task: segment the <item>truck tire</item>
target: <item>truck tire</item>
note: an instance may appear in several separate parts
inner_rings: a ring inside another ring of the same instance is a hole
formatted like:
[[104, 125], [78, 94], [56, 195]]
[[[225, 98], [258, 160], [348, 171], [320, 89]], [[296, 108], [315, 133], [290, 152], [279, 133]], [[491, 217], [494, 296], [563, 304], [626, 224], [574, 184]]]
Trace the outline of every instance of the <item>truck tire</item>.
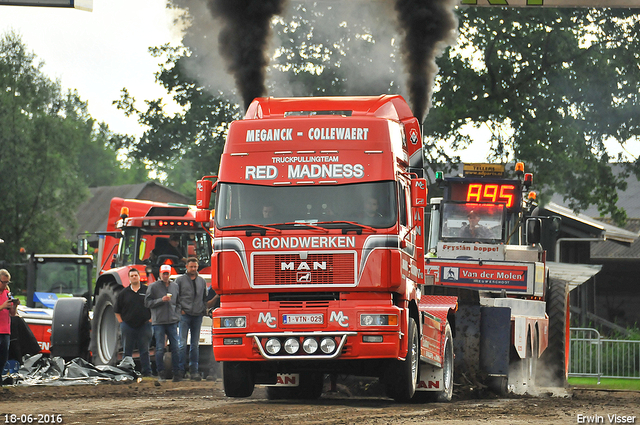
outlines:
[[222, 362], [223, 376], [223, 382], [225, 394], [228, 397], [248, 397], [252, 395], [255, 385], [250, 363], [246, 362]]
[[435, 393], [437, 402], [450, 402], [452, 398], [453, 390], [454, 362], [454, 353], [452, 333], [448, 323], [445, 330], [445, 346], [443, 364], [443, 381], [444, 387], [442, 391]]
[[299, 385], [296, 387], [291, 387], [271, 386], [267, 387], [267, 396], [269, 400], [289, 399], [294, 400], [314, 400], [319, 398], [322, 394], [324, 383], [324, 374], [315, 372], [304, 372], [299, 374]]
[[567, 358], [570, 334], [568, 330], [569, 324], [568, 309], [569, 311], [568, 294], [568, 287], [566, 281], [556, 280], [550, 280], [550, 285], [547, 296], [546, 311], [549, 318], [549, 327], [548, 346], [542, 354], [540, 360], [547, 370], [539, 372], [546, 372], [549, 382], [544, 383], [550, 386], [558, 386], [562, 387], [566, 385], [568, 358]]
[[89, 351], [91, 324], [90, 325], [88, 304], [85, 298], [62, 298], [57, 301], [53, 311], [51, 342], [51, 348], [50, 352], [52, 357], [60, 357], [67, 361], [79, 357], [85, 360], [89, 361]]
[[403, 361], [394, 360], [388, 370], [385, 377], [385, 382], [387, 395], [392, 398], [397, 402], [410, 402], [414, 396], [419, 376], [419, 337], [415, 320], [410, 317], [408, 329], [408, 350], [406, 359]]
[[121, 344], [120, 327], [115, 315], [114, 308], [118, 293], [122, 290], [121, 286], [114, 283], [103, 285], [96, 299], [92, 327], [92, 347], [93, 361], [94, 365], [110, 365], [115, 366], [118, 361], [118, 354], [121, 348]]
[[440, 391], [416, 391], [412, 399], [412, 403], [441, 402], [450, 402], [452, 398], [454, 382], [454, 348], [452, 334], [449, 323], [447, 324], [445, 330], [445, 341], [443, 361], [443, 389]]

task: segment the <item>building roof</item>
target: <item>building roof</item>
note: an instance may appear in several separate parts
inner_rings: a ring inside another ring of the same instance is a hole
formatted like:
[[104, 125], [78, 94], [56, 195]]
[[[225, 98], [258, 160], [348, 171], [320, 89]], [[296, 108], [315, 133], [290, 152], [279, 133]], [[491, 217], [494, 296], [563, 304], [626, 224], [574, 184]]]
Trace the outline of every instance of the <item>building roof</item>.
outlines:
[[[632, 174], [626, 178], [627, 187], [625, 191], [617, 190], [618, 198], [617, 206], [625, 209], [626, 213], [629, 218], [636, 218], [640, 219], [640, 182], [635, 174]], [[591, 205], [581, 212], [590, 217], [601, 217], [596, 205]], [[567, 205], [562, 194], [554, 194], [551, 200], [557, 204], [562, 205]], [[612, 164], [612, 170], [614, 175], [620, 174], [623, 170], [623, 164]]]
[[600, 237], [606, 240], [610, 240], [630, 244], [637, 240], [640, 235], [636, 232], [629, 231], [604, 222], [593, 218], [583, 213], [575, 213], [570, 209], [554, 202], [549, 202], [543, 209], [562, 216], [566, 220], [573, 221], [576, 228], [580, 225], [588, 229], [585, 235], [577, 235], [575, 236], [589, 237], [590, 234], [594, 237]]

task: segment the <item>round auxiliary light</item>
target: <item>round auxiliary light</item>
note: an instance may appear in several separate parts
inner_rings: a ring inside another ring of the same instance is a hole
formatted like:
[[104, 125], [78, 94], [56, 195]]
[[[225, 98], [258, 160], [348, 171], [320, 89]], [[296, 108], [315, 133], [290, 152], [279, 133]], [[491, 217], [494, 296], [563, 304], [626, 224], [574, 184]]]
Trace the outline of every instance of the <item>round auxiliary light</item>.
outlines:
[[369, 315], [364, 315], [362, 318], [362, 324], [366, 326], [370, 326], [373, 325], [374, 320], [373, 316]]
[[269, 354], [274, 355], [281, 351], [282, 346], [280, 342], [277, 338], [271, 338], [266, 342], [265, 347], [266, 350]]
[[323, 353], [328, 354], [329, 354], [335, 351], [336, 347], [336, 343], [334, 339], [330, 338], [327, 337], [322, 340], [320, 344], [320, 348]]
[[245, 327], [246, 323], [246, 319], [243, 317], [238, 317], [235, 319], [235, 323], [236, 327], [242, 328]]
[[300, 347], [300, 344], [298, 340], [294, 338], [289, 338], [284, 342], [284, 347], [285, 351], [289, 354], [293, 354], [297, 353]]
[[303, 343], [303, 348], [304, 352], [308, 354], [312, 354], [316, 352], [317, 351], [319, 346], [318, 343], [315, 338], [306, 338]]

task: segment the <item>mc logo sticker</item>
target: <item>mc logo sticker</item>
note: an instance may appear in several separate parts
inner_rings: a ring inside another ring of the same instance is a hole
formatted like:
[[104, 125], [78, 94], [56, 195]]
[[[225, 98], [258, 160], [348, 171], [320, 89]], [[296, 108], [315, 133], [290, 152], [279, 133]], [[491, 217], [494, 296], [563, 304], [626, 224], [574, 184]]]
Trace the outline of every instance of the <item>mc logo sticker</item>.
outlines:
[[337, 322], [340, 326], [344, 327], [348, 327], [348, 320], [349, 320], [348, 316], [345, 316], [342, 311], [337, 312], [333, 311], [332, 310], [330, 317], [330, 322]]
[[276, 326], [276, 317], [272, 317], [270, 312], [265, 313], [259, 313], [258, 323], [265, 323], [268, 327], [273, 328], [277, 327]]

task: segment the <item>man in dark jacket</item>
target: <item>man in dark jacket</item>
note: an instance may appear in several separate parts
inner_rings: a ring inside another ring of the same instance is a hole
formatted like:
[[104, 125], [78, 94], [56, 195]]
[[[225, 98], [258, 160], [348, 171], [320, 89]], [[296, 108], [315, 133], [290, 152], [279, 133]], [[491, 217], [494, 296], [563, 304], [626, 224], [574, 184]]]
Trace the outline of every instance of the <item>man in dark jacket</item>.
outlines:
[[[190, 362], [190, 376], [192, 380], [198, 381], [201, 379], [199, 371], [199, 345], [200, 331], [203, 317], [206, 313], [206, 281], [198, 275], [198, 260], [193, 257], [187, 258], [186, 269], [186, 274], [179, 276], [175, 281], [179, 289], [179, 295], [181, 315], [179, 329], [180, 342], [182, 347], [180, 361], [180, 365], [181, 369], [186, 370]], [[189, 360], [187, 360], [187, 339], [189, 331], [191, 334], [189, 356]]]
[[150, 311], [145, 305], [145, 297], [147, 290], [147, 285], [141, 284], [139, 271], [135, 268], [130, 268], [128, 274], [130, 285], [123, 290], [118, 294], [114, 311], [119, 322], [123, 341], [124, 356], [132, 357], [134, 347], [137, 346], [140, 354], [141, 371], [143, 377], [151, 376], [151, 369], [149, 351], [149, 346], [152, 334], [151, 317]]
[[174, 282], [170, 280], [171, 266], [167, 265], [162, 265], [160, 269], [160, 275], [161, 279], [151, 284], [148, 289], [145, 298], [145, 306], [150, 309], [151, 313], [152, 323], [156, 344], [155, 350], [156, 364], [159, 380], [164, 380], [166, 376], [164, 368], [165, 335], [169, 338], [172, 356], [173, 382], [181, 381], [184, 371], [181, 370], [179, 361], [181, 348], [177, 332], [178, 324], [180, 320], [179, 297], [178, 285]]

